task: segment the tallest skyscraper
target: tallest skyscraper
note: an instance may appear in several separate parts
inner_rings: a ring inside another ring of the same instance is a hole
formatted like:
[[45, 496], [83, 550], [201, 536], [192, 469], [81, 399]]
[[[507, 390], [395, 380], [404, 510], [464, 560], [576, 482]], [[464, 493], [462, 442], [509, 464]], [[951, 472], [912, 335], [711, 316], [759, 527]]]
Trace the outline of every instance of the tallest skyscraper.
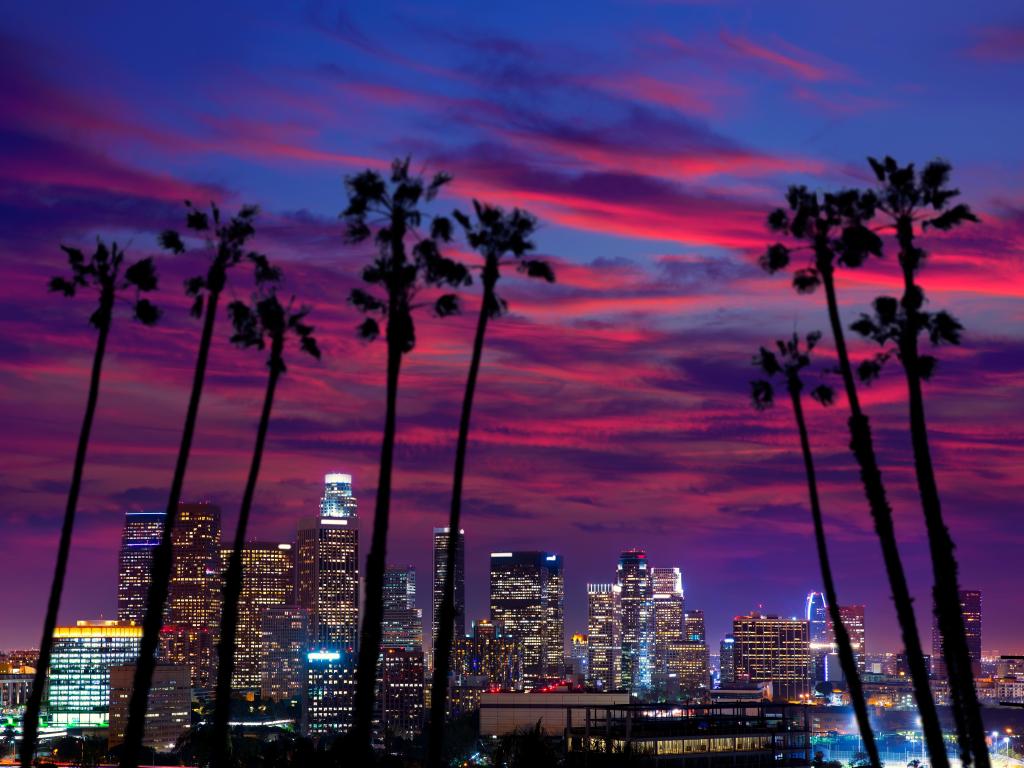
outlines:
[[298, 526], [296, 546], [296, 601], [309, 615], [311, 644], [323, 648], [354, 650], [357, 638], [359, 589], [357, 503], [352, 491], [352, 478], [350, 474], [330, 473], [324, 477], [324, 490], [320, 505], [320, 514], [301, 521]]

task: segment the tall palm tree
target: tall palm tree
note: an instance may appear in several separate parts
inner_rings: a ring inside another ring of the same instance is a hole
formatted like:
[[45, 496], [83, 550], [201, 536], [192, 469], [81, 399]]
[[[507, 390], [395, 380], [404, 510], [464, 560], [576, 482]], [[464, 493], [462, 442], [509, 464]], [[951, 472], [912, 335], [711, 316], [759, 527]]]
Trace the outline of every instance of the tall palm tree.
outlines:
[[528, 213], [515, 208], [511, 213], [473, 200], [475, 220], [457, 210], [453, 215], [465, 231], [469, 244], [483, 255], [484, 261], [481, 270], [483, 293], [462, 407], [456, 451], [448, 534], [445, 577], [438, 621], [438, 635], [434, 640], [434, 665], [428, 745], [428, 766], [440, 767], [443, 751], [443, 739], [451, 652], [454, 636], [455, 607], [454, 602], [455, 574], [465, 461], [473, 399], [481, 360], [486, 329], [489, 319], [499, 317], [507, 308], [507, 303], [495, 292], [501, 266], [514, 261], [520, 273], [554, 282], [554, 272], [546, 261], [525, 257], [534, 248], [531, 239], [536, 227], [536, 220]]
[[890, 156], [881, 161], [868, 158], [881, 186], [877, 193], [879, 211], [895, 232], [904, 287], [901, 299], [883, 296], [875, 300], [873, 316], [863, 315], [851, 328], [881, 345], [883, 350], [858, 368], [863, 380], [869, 381], [876, 377], [887, 360], [897, 357], [904, 371], [908, 389], [909, 417], [917, 481], [928, 535], [934, 582], [934, 604], [957, 727], [962, 761], [967, 766], [973, 758], [983, 768], [988, 766], [989, 760], [959, 597], [958, 569], [952, 537], [944, 521], [928, 438], [922, 384], [932, 376], [936, 358], [919, 353], [918, 338], [926, 333], [934, 345], [945, 343], [959, 344], [962, 325], [945, 311], [924, 311], [925, 295], [915, 278], [927, 255], [916, 243], [918, 232], [931, 228], [947, 231], [968, 221], [979, 221], [968, 206], [962, 203], [946, 208], [960, 191], [949, 187], [950, 164], [934, 160], [917, 173], [913, 164], [901, 167]]
[[98, 332], [84, 419], [81, 426], [58, 548], [58, 554], [44, 624], [34, 679], [23, 722], [21, 760], [24, 768], [31, 766], [36, 746], [41, 702], [51, 656], [53, 639], [65, 578], [86, 455], [98, 399], [102, 366], [116, 302], [124, 291], [134, 291], [134, 316], [145, 325], [153, 325], [159, 317], [158, 309], [141, 294], [157, 289], [157, 275], [151, 257], [126, 266], [124, 251], [114, 242], [109, 248], [99, 240], [96, 249], [89, 258], [79, 249], [60, 246], [67, 256], [71, 272], [70, 277], [53, 277], [49, 285], [50, 289], [71, 298], [80, 290], [95, 291], [98, 297], [98, 306], [88, 321]]
[[319, 360], [320, 351], [312, 334], [314, 328], [305, 322], [309, 308], [292, 309], [292, 304], [282, 305], [273, 286], [264, 296], [258, 296], [253, 307], [242, 301], [234, 301], [227, 307], [235, 330], [230, 342], [242, 347], [269, 348], [267, 364], [269, 371], [252, 459], [237, 523], [234, 542], [225, 576], [224, 597], [220, 628], [218, 673], [214, 717], [214, 765], [220, 768], [229, 766], [231, 748], [229, 722], [231, 688], [235, 665], [235, 645], [237, 633], [239, 604], [243, 584], [242, 556], [254, 493], [258, 477], [278, 379], [286, 370], [284, 351], [287, 336], [293, 333], [297, 336], [301, 350]]
[[[861, 407], [840, 317], [835, 284], [835, 271], [838, 266], [857, 268], [871, 255], [881, 255], [881, 238], [864, 224], [874, 215], [877, 200], [873, 194], [849, 190], [821, 196], [802, 186], [793, 186], [787, 192], [787, 209], [777, 209], [768, 216], [769, 227], [774, 231], [805, 243], [812, 255], [812, 263], [794, 273], [793, 284], [799, 293], [810, 293], [823, 286], [841, 375], [850, 411], [848, 426], [851, 438], [850, 447], [857, 461], [863, 486], [880, 544], [901, 631], [919, 713], [934, 768], [945, 768], [949, 765], [936, 708], [929, 685], [929, 678], [905, 572], [897, 544], [891, 510], [875, 452], [868, 418]], [[761, 257], [762, 268], [774, 273], [789, 266], [791, 249], [777, 242]]]
[[[195, 427], [219, 298], [226, 284], [228, 270], [244, 261], [253, 264], [257, 283], [261, 285], [276, 282], [279, 275], [263, 254], [246, 250], [247, 241], [255, 234], [254, 221], [259, 210], [254, 206], [244, 206], [236, 216], [223, 221], [218, 206], [212, 204], [209, 215], [186, 201], [186, 227], [204, 240], [213, 257], [206, 273], [189, 279], [185, 284], [186, 294], [193, 299], [191, 314], [204, 319], [190, 397], [179, 450], [169, 494], [160, 542], [154, 549], [140, 651], [136, 667], [121, 762], [122, 768], [137, 768], [144, 735], [146, 713], [169, 586], [173, 556], [171, 540]], [[184, 253], [185, 245], [178, 231], [167, 230], [158, 237], [163, 247], [176, 254]]]
[[[390, 504], [398, 383], [402, 357], [416, 346], [413, 314], [418, 294], [427, 286], [459, 286], [471, 282], [466, 267], [440, 254], [438, 243], [451, 240], [451, 221], [443, 217], [431, 217], [426, 237], [417, 231], [428, 216], [421, 209], [421, 203], [432, 201], [451, 176], [439, 172], [429, 182], [409, 171], [409, 158], [394, 160], [388, 180], [371, 170], [346, 178], [349, 203], [342, 216], [346, 224], [346, 240], [353, 245], [373, 239], [379, 253], [361, 274], [366, 284], [382, 289], [383, 296], [358, 288], [351, 291], [350, 302], [367, 316], [359, 328], [360, 336], [369, 341], [381, 334], [376, 316], [384, 319], [387, 348], [386, 407], [372, 539], [367, 559], [365, 587], [366, 601], [358, 656], [354, 722], [349, 741], [362, 760], [369, 754], [377, 667], [382, 633], [383, 589]], [[445, 293], [434, 301], [435, 314], [443, 317], [458, 311], [457, 296]], [[409, 254], [407, 240], [414, 241]]]
[[[783, 378], [790, 397], [799, 435], [808, 487], [815, 538], [826, 598], [835, 636], [841, 668], [846, 679], [851, 701], [869, 760], [872, 768], [881, 768], [879, 754], [870, 722], [865, 698], [849, 634], [843, 622], [831, 567], [819, 498], [815, 469], [802, 402], [803, 383], [800, 372], [810, 364], [810, 354], [822, 336], [818, 331], [807, 335], [803, 348], [798, 336], [794, 333], [791, 339], [776, 341], [777, 353], [762, 346], [753, 362], [768, 378], [752, 382], [752, 400], [758, 411], [772, 406], [775, 391], [770, 380], [776, 376]], [[811, 397], [824, 405], [832, 404], [834, 391], [824, 384], [811, 391]]]

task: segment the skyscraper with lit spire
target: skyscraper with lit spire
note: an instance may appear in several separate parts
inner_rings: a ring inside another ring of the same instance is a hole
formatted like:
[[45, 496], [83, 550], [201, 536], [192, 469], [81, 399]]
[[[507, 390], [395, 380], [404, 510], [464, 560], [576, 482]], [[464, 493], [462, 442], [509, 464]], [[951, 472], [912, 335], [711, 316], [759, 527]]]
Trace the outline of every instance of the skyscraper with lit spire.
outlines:
[[319, 515], [302, 520], [298, 526], [295, 551], [296, 561], [296, 603], [308, 611], [311, 645], [317, 648], [355, 650], [357, 638], [359, 602], [359, 569], [357, 500], [352, 493], [352, 475], [340, 473], [330, 473], [324, 476], [324, 492], [319, 507]]

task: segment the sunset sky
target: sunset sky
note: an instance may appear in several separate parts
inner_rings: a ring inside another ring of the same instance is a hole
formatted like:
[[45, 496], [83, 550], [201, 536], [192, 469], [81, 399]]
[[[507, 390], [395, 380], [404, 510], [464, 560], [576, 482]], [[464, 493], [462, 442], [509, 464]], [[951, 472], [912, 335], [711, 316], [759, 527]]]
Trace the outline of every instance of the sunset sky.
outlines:
[[[619, 551], [642, 546], [656, 565], [682, 567], [688, 607], [704, 608], [713, 650], [735, 614], [755, 609], [796, 615], [807, 592], [820, 586], [798, 446], [788, 407], [758, 415], [748, 404], [753, 352], [780, 335], [826, 328], [822, 295], [796, 296], [785, 277], [763, 275], [756, 258], [771, 240], [764, 218], [792, 182], [828, 189], [872, 183], [865, 156], [891, 154], [902, 162], [947, 158], [964, 196], [984, 222], [924, 241], [931, 253], [920, 279], [934, 307], [953, 311], [967, 327], [962, 348], [940, 350], [941, 365], [926, 394], [939, 483], [960, 560], [962, 586], [984, 590], [985, 651], [1024, 652], [1021, 576], [1024, 431], [1024, 18], [1018, 3], [856, 3], [621, 0], [597, 3], [172, 3], [9, 3], [0, 24], [0, 244], [5, 272], [0, 284], [0, 553], [4, 586], [0, 648], [37, 644], [95, 342], [87, 296], [69, 300], [45, 291], [48, 278], [66, 268], [59, 243], [91, 247], [97, 235], [115, 239], [135, 257], [157, 254], [163, 321], [151, 330], [118, 315], [112, 333], [60, 619], [114, 616], [117, 550], [125, 510], [164, 508], [200, 332], [182, 292], [182, 280], [205, 269], [202, 253], [158, 254], [156, 234], [183, 223], [183, 201], [260, 204], [257, 245], [285, 268], [288, 291], [311, 306], [324, 361], [293, 358], [279, 393], [253, 517], [254, 538], [289, 540], [299, 517], [314, 513], [326, 471], [352, 472], [368, 543], [384, 404], [384, 347], [356, 340], [359, 316], [346, 300], [371, 249], [343, 245], [344, 176], [409, 154], [416, 168], [453, 173], [454, 182], [432, 210], [441, 213], [480, 200], [529, 209], [541, 221], [536, 245], [558, 272], [553, 286], [507, 274], [500, 287], [512, 310], [489, 329], [471, 438], [465, 501], [469, 618], [486, 616], [488, 552], [545, 548], [565, 556], [567, 632], [586, 629], [585, 583], [612, 580]], [[480, 287], [472, 287], [458, 319], [418, 318], [418, 343], [402, 373], [389, 562], [416, 564], [428, 618], [431, 528], [446, 521], [455, 433]], [[841, 601], [867, 604], [868, 651], [897, 650], [898, 634], [877, 543], [845, 437], [844, 399], [831, 409], [808, 408]], [[231, 531], [240, 499], [266, 372], [261, 354], [232, 348], [221, 316], [183, 498], [217, 502]], [[930, 635], [930, 566], [913, 475], [902, 377], [895, 367], [865, 393], [926, 644]], [[877, 295], [899, 290], [894, 251], [883, 260], [838, 279], [847, 324]], [[228, 293], [247, 297], [252, 279], [239, 270]], [[475, 256], [458, 243], [448, 253], [472, 261]], [[873, 351], [857, 341], [858, 360]]]

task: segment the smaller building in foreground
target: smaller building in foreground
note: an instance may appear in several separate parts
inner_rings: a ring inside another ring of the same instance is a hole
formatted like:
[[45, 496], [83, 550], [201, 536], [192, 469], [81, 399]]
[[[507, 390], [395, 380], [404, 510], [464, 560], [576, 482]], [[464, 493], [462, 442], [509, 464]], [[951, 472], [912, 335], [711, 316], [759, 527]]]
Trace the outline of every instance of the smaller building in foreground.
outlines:
[[563, 737], [567, 728], [584, 723], [586, 711], [630, 704], [630, 696], [628, 692], [615, 693], [572, 691], [564, 685], [545, 690], [522, 693], [507, 692], [483, 693], [480, 699], [480, 733], [482, 737], [503, 736], [519, 730], [533, 728], [539, 721], [542, 732], [549, 736]]
[[693, 766], [697, 768], [763, 768], [783, 766], [805, 766], [810, 764], [810, 732], [806, 705], [737, 703], [709, 705], [628, 705], [585, 708], [583, 720], [566, 729], [566, 766], [620, 766], [624, 755], [631, 755], [630, 765], [673, 766]]
[[353, 653], [337, 650], [319, 650], [306, 653], [306, 683], [303, 693], [303, 715], [302, 730], [305, 735], [315, 737], [330, 733], [346, 733], [353, 725], [356, 681], [356, 660]]
[[[147, 712], [144, 739], [144, 745], [159, 752], [171, 752], [178, 740], [191, 728], [191, 699], [190, 668], [184, 665], [158, 664], [154, 671]], [[110, 716], [107, 747], [111, 749], [123, 743], [136, 668], [134, 664], [114, 666], [110, 671]]]
[[46, 694], [49, 724], [67, 727], [102, 728], [108, 725], [110, 692], [110, 671], [112, 667], [132, 662], [138, 657], [143, 627], [116, 621], [99, 620], [95, 621], [78, 621], [75, 626], [59, 626], [55, 628]]

